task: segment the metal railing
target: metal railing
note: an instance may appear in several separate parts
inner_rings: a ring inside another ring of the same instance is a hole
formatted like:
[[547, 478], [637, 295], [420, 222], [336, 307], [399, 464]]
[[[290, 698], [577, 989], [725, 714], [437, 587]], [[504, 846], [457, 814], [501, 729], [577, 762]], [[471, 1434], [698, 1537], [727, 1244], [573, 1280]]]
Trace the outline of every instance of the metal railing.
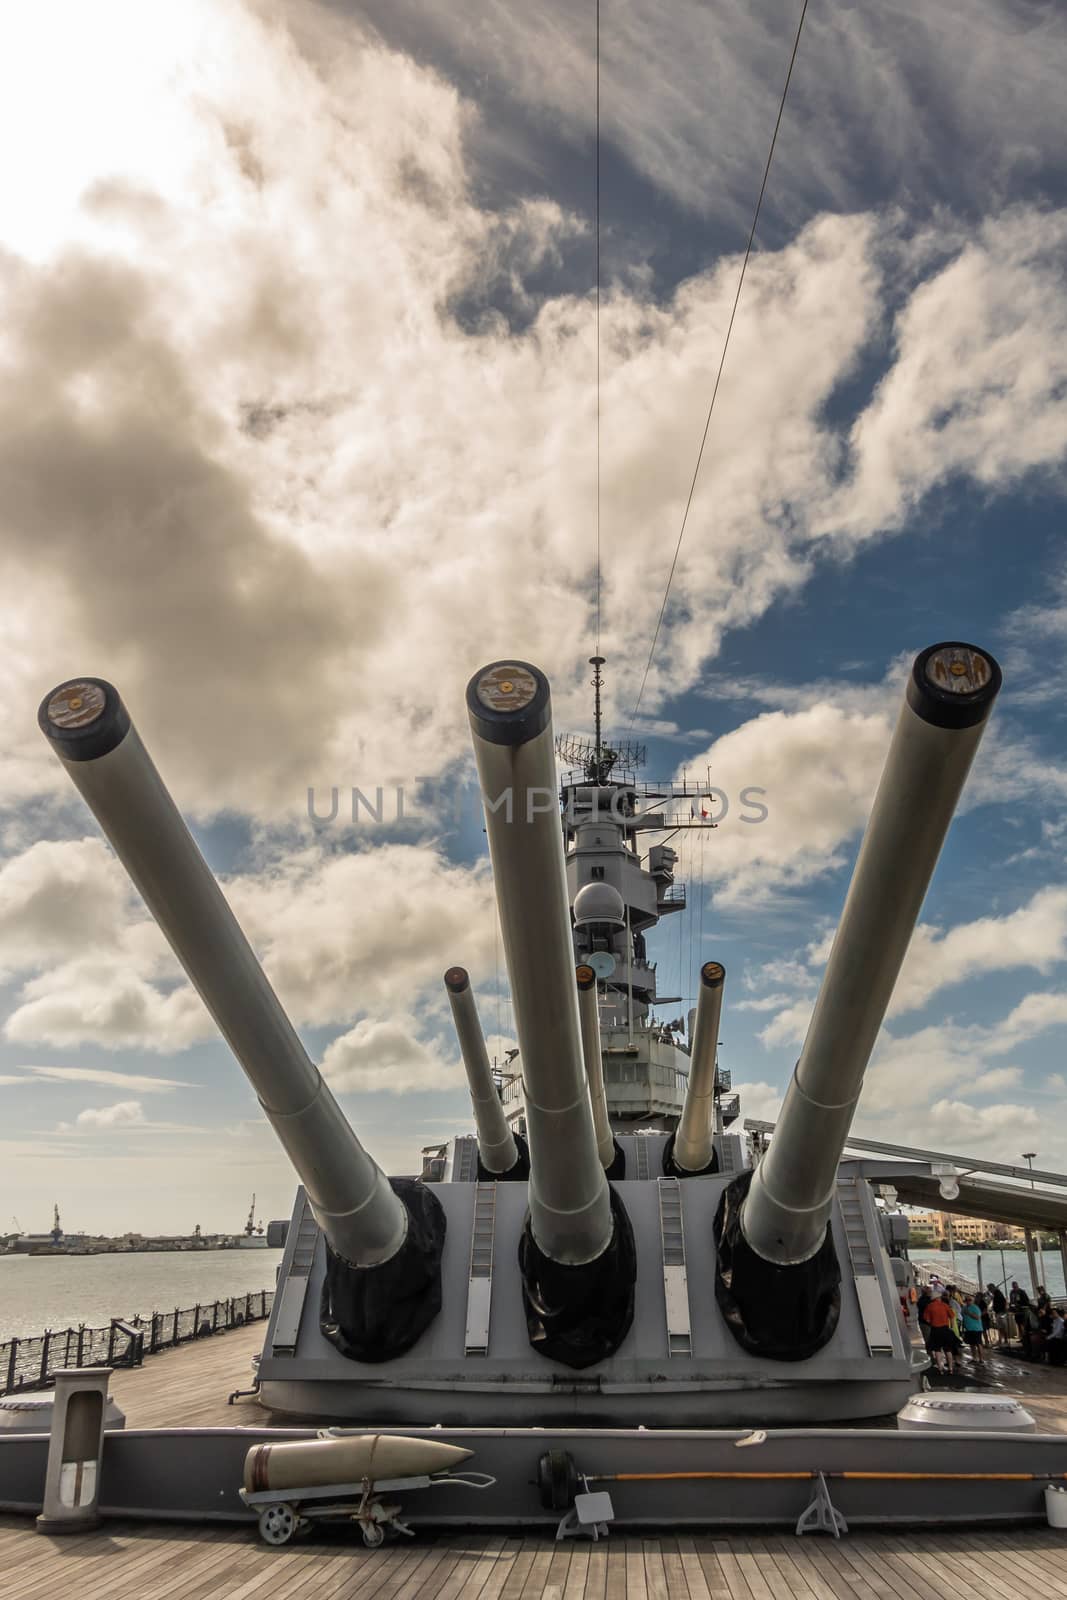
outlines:
[[928, 1286], [935, 1274], [941, 1282], [949, 1282], [964, 1293], [974, 1294], [982, 1287], [973, 1279], [953, 1269], [950, 1261], [946, 1258], [945, 1271], [942, 1271], [940, 1266], [934, 1268], [927, 1263], [912, 1263], [917, 1279], [921, 1285]]
[[79, 1326], [0, 1342], [0, 1396], [50, 1386], [58, 1370], [103, 1365], [118, 1367], [140, 1366], [145, 1356], [269, 1317], [275, 1291], [263, 1290], [198, 1305], [128, 1318], [113, 1318], [106, 1327]]

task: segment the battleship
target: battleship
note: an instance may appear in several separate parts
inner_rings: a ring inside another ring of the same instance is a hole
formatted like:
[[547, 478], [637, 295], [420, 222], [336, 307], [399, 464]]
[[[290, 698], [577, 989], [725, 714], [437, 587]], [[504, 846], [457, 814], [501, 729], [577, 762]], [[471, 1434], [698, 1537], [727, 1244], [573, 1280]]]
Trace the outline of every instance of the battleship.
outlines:
[[675, 853], [662, 837], [669, 790], [644, 790], [600, 732], [600, 658], [596, 658], [596, 732], [559, 786], [556, 757], [576, 750], [554, 736], [548, 678], [523, 661], [497, 662], [474, 674], [466, 694], [519, 1050], [506, 1083], [492, 1073], [462, 950], [444, 978], [469, 1084], [476, 1131], [431, 1154], [419, 1178], [388, 1178], [360, 1142], [297, 1036], [113, 688], [102, 680], [75, 679], [45, 698], [40, 724], [228, 1041], [301, 1179], [258, 1373], [263, 1402], [275, 1413], [396, 1426], [647, 1426], [825, 1425], [893, 1415], [910, 1397], [922, 1364], [903, 1321], [897, 1280], [870, 1180], [878, 1165], [841, 1159], [868, 1061], [945, 835], [1001, 683], [998, 664], [980, 648], [948, 641], [916, 658], [812, 1020], [773, 1138], [755, 1168], [732, 1125], [738, 1109], [716, 1055], [727, 973], [714, 959], [701, 964], [694, 1013], [667, 1026], [652, 1020], [658, 987], [647, 939], [682, 903]]
[[[518, 1044], [503, 1069], [490, 1060], [471, 975], [458, 948], [442, 980], [470, 1090], [474, 1130], [426, 1151], [421, 1174], [389, 1178], [358, 1138], [293, 1028], [112, 685], [95, 678], [68, 680], [43, 700], [39, 723], [247, 1075], [300, 1180], [253, 1388], [252, 1426], [168, 1425], [77, 1434], [84, 1485], [103, 1483], [102, 1515], [258, 1522], [264, 1540], [281, 1545], [322, 1519], [355, 1521], [369, 1546], [426, 1525], [556, 1526], [558, 1537], [624, 1527], [784, 1522], [837, 1536], [856, 1522], [973, 1522], [1059, 1513], [1067, 1474], [1067, 1438], [1047, 1432], [1008, 1394], [919, 1394], [930, 1361], [906, 1318], [906, 1229], [874, 1192], [883, 1180], [958, 1189], [957, 1175], [932, 1153], [904, 1161], [845, 1154], [864, 1074], [932, 875], [1001, 684], [998, 663], [977, 646], [949, 640], [915, 658], [807, 1035], [773, 1132], [741, 1137], [738, 1098], [718, 1060], [718, 1034], [730, 1000], [724, 963], [701, 960], [693, 1009], [666, 1022], [649, 940], [685, 901], [667, 825], [678, 786], [638, 783], [635, 749], [603, 741], [597, 656], [595, 737], [556, 739], [547, 675], [523, 660], [494, 661], [470, 678], [467, 707]], [[43, 1512], [49, 1532], [91, 1525], [97, 1489], [64, 1502], [68, 1417], [102, 1403], [109, 1372], [62, 1373], [52, 1430], [0, 1436], [0, 1509]]]

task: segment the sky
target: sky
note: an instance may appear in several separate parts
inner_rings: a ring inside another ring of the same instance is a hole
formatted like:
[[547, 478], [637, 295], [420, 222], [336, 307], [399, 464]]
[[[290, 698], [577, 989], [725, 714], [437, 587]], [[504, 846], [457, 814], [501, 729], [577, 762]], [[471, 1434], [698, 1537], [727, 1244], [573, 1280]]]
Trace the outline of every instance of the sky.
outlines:
[[[0, 201], [0, 609], [6, 709], [0, 777], [0, 1228], [46, 1229], [57, 1202], [67, 1231], [238, 1229], [254, 1190], [263, 1219], [288, 1215], [294, 1180], [250, 1088], [35, 725], [38, 702], [60, 680], [94, 674], [114, 682], [307, 1045], [370, 1151], [388, 1171], [416, 1171], [419, 1147], [470, 1126], [441, 977], [454, 962], [469, 967], [494, 1052], [513, 1039], [463, 701], [468, 677], [485, 662], [515, 655], [548, 672], [559, 731], [588, 732], [595, 633], [599, 361], [601, 614], [608, 730], [646, 742], [648, 777], [711, 780], [718, 824], [680, 836], [690, 909], [649, 941], [665, 993], [690, 996], [703, 959], [727, 965], [722, 1054], [749, 1117], [772, 1117], [799, 1050], [912, 658], [928, 643], [963, 638], [994, 652], [1005, 680], [873, 1058], [855, 1128], [868, 1135], [1067, 1170], [1067, 719], [1067, 293], [1066, 12], [1046, 0], [895, 0], [879, 6], [811, 0], [760, 221], [656, 652], [634, 715], [700, 441], [800, 8], [780, 0], [601, 0], [601, 296], [598, 356], [594, 286], [595, 8], [591, 1], [191, 0], [162, 11], [119, 0], [84, 8], [42, 0], [0, 22], [0, 139], [12, 152]], [[764, 790], [765, 821], [742, 821], [744, 788]], [[383, 788], [380, 822], [350, 799]]]

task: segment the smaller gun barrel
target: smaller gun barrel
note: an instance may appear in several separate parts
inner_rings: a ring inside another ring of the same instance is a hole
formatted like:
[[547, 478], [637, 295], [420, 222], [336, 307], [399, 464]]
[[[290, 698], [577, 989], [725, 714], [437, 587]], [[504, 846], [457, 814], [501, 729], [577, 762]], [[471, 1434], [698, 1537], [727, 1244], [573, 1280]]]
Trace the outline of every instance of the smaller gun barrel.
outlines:
[[609, 1118], [603, 1072], [603, 1062], [599, 1021], [596, 974], [592, 967], [581, 963], [576, 969], [582, 1044], [599, 1159], [606, 1172], [614, 1166], [617, 1156], [617, 1148]]
[[377, 1266], [395, 1257], [405, 1242], [408, 1213], [377, 1165], [361, 1145], [303, 1047], [228, 904], [150, 758], [116, 689], [102, 680], [84, 678], [62, 684], [42, 702], [38, 721], [52, 748], [89, 807], [244, 1070], [308, 1192], [317, 1220], [338, 1255], [355, 1267]]
[[708, 1171], [714, 1160], [714, 1117], [716, 1061], [726, 968], [714, 960], [702, 966], [696, 1020], [691, 1049], [689, 1077], [683, 1111], [675, 1134], [672, 1154], [675, 1167], [685, 1173], [696, 1174]]
[[492, 1175], [504, 1175], [519, 1165], [519, 1154], [515, 1139], [506, 1119], [493, 1078], [483, 1033], [467, 970], [456, 966], [448, 969], [444, 979], [465, 1069], [475, 1118], [479, 1156], [483, 1167]]

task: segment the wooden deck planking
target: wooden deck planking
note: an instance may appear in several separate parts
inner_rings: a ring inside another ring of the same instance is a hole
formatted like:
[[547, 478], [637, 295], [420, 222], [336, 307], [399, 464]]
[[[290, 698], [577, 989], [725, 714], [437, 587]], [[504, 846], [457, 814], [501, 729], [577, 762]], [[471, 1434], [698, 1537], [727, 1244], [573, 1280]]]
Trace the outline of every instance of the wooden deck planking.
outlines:
[[991, 1567], [997, 1571], [999, 1567], [998, 1591], [1004, 1600], [1028, 1600], [1033, 1591], [1034, 1581], [1032, 1577], [1020, 1576], [1016, 1563], [1011, 1563], [1006, 1570], [998, 1564], [996, 1551], [988, 1552], [984, 1563], [976, 1560], [968, 1547], [954, 1544], [951, 1548], [954, 1569], [958, 1571], [965, 1582], [968, 1577], [980, 1580], [986, 1575]]
[[265, 1324], [257, 1323], [149, 1356], [140, 1368], [115, 1370], [109, 1392], [126, 1416], [129, 1428], [269, 1426], [272, 1418], [253, 1398], [227, 1405], [228, 1395], [239, 1388], [248, 1389], [253, 1382], [252, 1357], [261, 1351]]
[[614, 1536], [599, 1546], [571, 1540], [558, 1545], [547, 1536], [450, 1536], [367, 1551], [353, 1536], [332, 1530], [314, 1542], [270, 1550], [248, 1532], [231, 1529], [188, 1530], [109, 1522], [99, 1531], [67, 1540], [37, 1536], [29, 1519], [0, 1518], [0, 1600], [47, 1600], [74, 1593], [82, 1600], [151, 1594], [153, 1600], [434, 1600], [649, 1600], [851, 1600], [881, 1594], [908, 1600], [922, 1594], [955, 1600], [960, 1587], [1022, 1600], [1035, 1592], [1067, 1598], [1067, 1540], [1048, 1529], [859, 1533], [836, 1542], [816, 1535], [798, 1541], [778, 1534], [643, 1538]]
[[[261, 1349], [266, 1324], [257, 1323], [149, 1357], [141, 1369], [115, 1371], [111, 1392], [126, 1415], [128, 1427], [260, 1426], [293, 1425], [294, 1419], [273, 1416], [254, 1399], [245, 1399], [228, 1406], [227, 1396], [236, 1389], [251, 1387], [253, 1358]], [[1032, 1412], [1042, 1432], [1067, 1432], [1067, 1370], [1034, 1367], [1013, 1358], [1001, 1357], [997, 1364], [997, 1380], [992, 1393], [1015, 1393]]]
[[[977, 1538], [986, 1566], [1002, 1574], [1030, 1575], [1025, 1585], [1027, 1594], [1032, 1595], [1036, 1587], [1050, 1594], [1061, 1596], [1067, 1595], [1067, 1549], [1061, 1534], [1058, 1545], [1044, 1554], [1040, 1546], [1017, 1548], [1003, 1532], [987, 1533], [983, 1531]], [[969, 1548], [964, 1534], [953, 1535], [952, 1549]]]
[[588, 1552], [589, 1558], [583, 1600], [606, 1600], [607, 1571], [608, 1559], [607, 1541], [598, 1541]]
[[[278, 1551], [262, 1545], [251, 1529], [108, 1523], [98, 1532], [63, 1540], [41, 1538], [26, 1519], [0, 1518], [0, 1600], [40, 1600], [74, 1592], [83, 1600], [246, 1600], [466, 1600], [859, 1600], [957, 1600], [960, 1579], [971, 1589], [993, 1588], [1005, 1600], [1026, 1600], [1037, 1589], [1049, 1600], [1067, 1600], [1067, 1540], [1048, 1529], [1002, 1529], [856, 1533], [839, 1542], [816, 1537], [795, 1540], [788, 1535], [622, 1537], [618, 1533], [602, 1544], [571, 1540], [557, 1547], [548, 1535], [427, 1538], [368, 1553], [349, 1530], [317, 1531], [310, 1541]], [[273, 1417], [252, 1398], [227, 1406], [227, 1394], [252, 1382], [251, 1360], [261, 1347], [264, 1329], [261, 1323], [151, 1357], [141, 1369], [116, 1371], [111, 1388], [131, 1427], [291, 1425], [293, 1419]], [[1052, 1393], [1048, 1375], [1035, 1374], [1034, 1393], [1021, 1395], [1045, 1431], [1067, 1431], [1067, 1395]]]

